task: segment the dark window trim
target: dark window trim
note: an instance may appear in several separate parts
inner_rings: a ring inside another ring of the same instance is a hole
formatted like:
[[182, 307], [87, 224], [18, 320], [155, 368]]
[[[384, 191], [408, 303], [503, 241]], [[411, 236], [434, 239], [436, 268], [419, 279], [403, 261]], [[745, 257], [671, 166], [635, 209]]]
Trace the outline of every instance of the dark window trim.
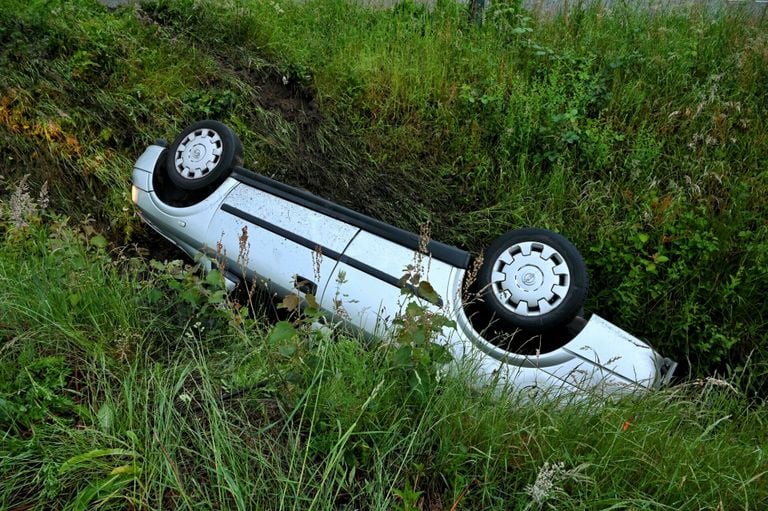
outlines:
[[[413, 250], [420, 250], [420, 239], [417, 234], [398, 228], [362, 214], [303, 190], [298, 189], [241, 167], [235, 167], [231, 176], [243, 183], [348, 224], [362, 229], [370, 233]], [[449, 245], [434, 241], [429, 241], [427, 245], [427, 255], [431, 255], [435, 259], [465, 270], [469, 266], [470, 253]]]
[[[305, 247], [310, 250], [319, 250], [322, 255], [346, 264], [375, 278], [400, 289], [406, 288], [410, 290], [418, 296], [420, 296], [418, 289], [409, 284], [401, 285], [400, 279], [397, 278], [358, 260], [323, 246], [293, 232], [254, 216], [235, 207], [228, 204], [223, 204], [220, 210], [235, 216], [293, 242]], [[442, 299], [438, 298], [436, 305], [441, 307], [443, 304]]]

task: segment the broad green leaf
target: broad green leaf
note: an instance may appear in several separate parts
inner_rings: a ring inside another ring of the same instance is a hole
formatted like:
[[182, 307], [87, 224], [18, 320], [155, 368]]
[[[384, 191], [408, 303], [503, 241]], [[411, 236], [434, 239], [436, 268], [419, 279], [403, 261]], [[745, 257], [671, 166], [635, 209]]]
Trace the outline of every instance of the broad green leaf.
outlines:
[[103, 236], [99, 235], [95, 236], [90, 239], [90, 244], [97, 247], [102, 249], [107, 247], [107, 241]]
[[425, 344], [427, 340], [427, 333], [424, 326], [419, 325], [418, 328], [413, 329], [410, 333], [409, 340], [416, 346], [421, 346]]
[[78, 305], [80, 303], [81, 299], [81, 295], [78, 293], [73, 293], [68, 295], [68, 300], [71, 306], [74, 307]]
[[314, 295], [310, 293], [305, 295], [305, 299], [310, 307], [316, 309], [320, 310], [320, 307]]
[[227, 294], [226, 291], [222, 289], [214, 292], [209, 295], [207, 301], [211, 304], [225, 303]]
[[284, 308], [290, 311], [296, 311], [299, 305], [300, 300], [298, 296], [294, 294], [288, 294], [278, 306], [278, 308]]
[[222, 277], [220, 271], [217, 269], [213, 269], [206, 274], [205, 281], [212, 286], [221, 286], [222, 282]]
[[452, 361], [453, 357], [449, 349], [445, 346], [433, 343], [430, 347], [431, 347], [430, 352], [431, 358], [434, 363], [441, 364], [446, 364]]
[[418, 291], [418, 295], [422, 298], [428, 301], [433, 304], [438, 305], [441, 300], [439, 295], [430, 284], [426, 281], [419, 282]]
[[283, 343], [293, 338], [296, 334], [295, 326], [287, 321], [279, 321], [274, 327], [270, 333], [268, 338], [268, 342], [273, 343]]
[[159, 302], [163, 296], [163, 295], [159, 290], [153, 288], [153, 289], [149, 290], [147, 296], [147, 297], [149, 304], [155, 304]]
[[412, 357], [412, 348], [409, 346], [402, 346], [396, 350], [393, 356], [393, 361], [395, 365], [402, 366], [410, 365]]
[[139, 467], [133, 464], [127, 464], [121, 466], [115, 467], [110, 473], [110, 475], [135, 474], [137, 474], [140, 472]]
[[191, 305], [196, 306], [199, 304], [200, 296], [197, 290], [193, 289], [187, 288], [180, 293], [180, 298]]
[[291, 357], [295, 354], [297, 350], [296, 346], [292, 345], [284, 345], [280, 347], [279, 346], [279, 350], [280, 354], [287, 358]]
[[420, 316], [424, 311], [423, 307], [421, 307], [416, 301], [412, 301], [407, 304], [406, 309], [406, 315], [409, 317], [413, 317]]
[[97, 415], [98, 421], [100, 426], [103, 431], [107, 432], [111, 431], [112, 426], [114, 417], [114, 409], [110, 404], [106, 403], [99, 408]]

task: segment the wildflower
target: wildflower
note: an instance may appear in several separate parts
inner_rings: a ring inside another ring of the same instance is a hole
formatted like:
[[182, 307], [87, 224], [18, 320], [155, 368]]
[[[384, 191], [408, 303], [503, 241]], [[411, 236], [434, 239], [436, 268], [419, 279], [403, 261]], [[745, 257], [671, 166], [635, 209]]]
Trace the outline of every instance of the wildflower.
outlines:
[[526, 493], [530, 496], [532, 500], [527, 507], [528, 508], [535, 504], [539, 509], [548, 501], [556, 497], [562, 497], [567, 495], [562, 487], [563, 483], [568, 480], [579, 481], [589, 481], [589, 478], [580, 473], [586, 468], [587, 464], [581, 464], [571, 470], [566, 470], [563, 462], [554, 463], [546, 462], [540, 470], [534, 483], [525, 488]]
[[284, 14], [284, 10], [281, 7], [277, 2], [272, 1], [270, 4], [278, 14]]
[[19, 182], [9, 200], [9, 209], [10, 219], [13, 225], [17, 228], [22, 228], [28, 225], [31, 218], [47, 207], [49, 202], [47, 181], [42, 187], [36, 200], [31, 195], [28, 182], [29, 174], [26, 174]]
[[562, 491], [558, 486], [563, 478], [565, 471], [563, 462], [553, 463], [545, 462], [544, 466], [541, 468], [533, 485], [527, 485], [526, 491], [536, 505], [540, 507], [557, 492]]

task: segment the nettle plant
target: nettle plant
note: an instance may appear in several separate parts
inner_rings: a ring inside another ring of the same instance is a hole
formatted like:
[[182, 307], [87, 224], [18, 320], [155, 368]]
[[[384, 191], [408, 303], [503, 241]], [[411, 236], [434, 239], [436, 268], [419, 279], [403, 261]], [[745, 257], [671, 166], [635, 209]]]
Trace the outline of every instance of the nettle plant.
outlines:
[[[425, 393], [438, 382], [442, 367], [453, 359], [448, 347], [435, 341], [444, 328], [455, 328], [456, 323], [429, 306], [441, 303], [441, 298], [428, 281], [424, 280], [425, 268], [424, 254], [428, 240], [428, 227], [424, 227], [421, 234], [421, 248], [412, 264], [407, 265], [399, 282], [403, 299], [401, 310], [393, 321], [394, 329], [383, 333], [382, 341], [373, 343], [383, 350], [385, 362], [395, 377], [401, 379], [410, 390]], [[302, 369], [313, 369], [317, 367], [316, 349], [336, 331], [353, 322], [344, 309], [344, 299], [350, 299], [341, 291], [347, 278], [343, 271], [336, 278], [337, 290], [333, 301], [335, 310], [332, 316], [323, 311], [315, 295], [310, 293], [301, 296], [293, 293], [285, 296], [277, 307], [287, 313], [289, 317], [276, 323], [266, 339], [282, 373], [288, 376], [289, 381], [298, 382], [301, 378]], [[319, 271], [321, 254], [317, 253], [315, 263], [316, 272], [315, 279], [320, 280]]]
[[431, 388], [436, 384], [441, 373], [441, 368], [452, 360], [452, 355], [447, 347], [435, 341], [443, 328], [456, 328], [455, 322], [447, 318], [444, 314], [432, 311], [427, 304], [434, 305], [441, 305], [441, 298], [431, 284], [422, 277], [428, 273], [430, 260], [424, 258], [430, 238], [430, 224], [421, 225], [419, 240], [419, 248], [415, 253], [413, 263], [406, 266], [404, 273], [399, 282], [402, 296], [406, 299], [403, 309], [394, 321], [395, 328], [392, 337], [393, 348], [388, 353], [388, 361], [392, 369], [403, 377], [412, 390], [423, 392]]
[[[455, 323], [442, 314], [432, 311], [426, 302], [437, 302], [440, 298], [428, 282], [421, 280], [419, 274], [408, 267], [402, 281], [408, 283], [401, 288], [405, 301], [401, 311], [393, 321], [394, 327], [380, 344], [375, 342], [385, 353], [385, 361], [395, 377], [401, 379], [410, 389], [424, 393], [439, 381], [440, 368], [453, 359], [446, 346], [434, 341], [444, 327], [455, 327]], [[314, 369], [317, 365], [316, 349], [336, 331], [342, 328], [349, 319], [344, 313], [342, 302], [337, 300], [337, 312], [333, 317], [339, 320], [337, 324], [331, 324], [313, 294], [306, 294], [302, 297], [296, 294], [288, 294], [277, 307], [287, 312], [289, 317], [276, 323], [269, 334], [266, 341], [274, 355], [279, 371], [285, 375], [290, 382], [298, 383], [302, 378], [303, 369]], [[344, 283], [342, 274], [339, 285]], [[418, 291], [420, 298], [415, 298]]]
[[411, 390], [426, 391], [436, 383], [440, 374], [440, 368], [452, 360], [452, 356], [447, 346], [434, 342], [443, 328], [455, 328], [456, 324], [444, 315], [432, 311], [415, 297], [416, 292], [424, 300], [433, 304], [439, 303], [440, 298], [429, 283], [421, 279], [421, 273], [413, 266], [406, 267], [406, 273], [401, 280], [402, 294], [409, 299], [402, 312], [394, 321], [395, 328], [392, 338], [395, 347], [390, 351], [388, 359], [393, 370], [400, 373], [406, 380]]
[[202, 276], [200, 274], [201, 263], [190, 265], [181, 260], [175, 260], [163, 262], [151, 259], [149, 265], [152, 270], [152, 278], [158, 285], [150, 289], [148, 298], [151, 305], [158, 304], [168, 298], [168, 293], [175, 298], [174, 316], [173, 321], [179, 324], [199, 322], [209, 329], [234, 321], [233, 310], [229, 307], [230, 301], [224, 282], [223, 274], [216, 267]]

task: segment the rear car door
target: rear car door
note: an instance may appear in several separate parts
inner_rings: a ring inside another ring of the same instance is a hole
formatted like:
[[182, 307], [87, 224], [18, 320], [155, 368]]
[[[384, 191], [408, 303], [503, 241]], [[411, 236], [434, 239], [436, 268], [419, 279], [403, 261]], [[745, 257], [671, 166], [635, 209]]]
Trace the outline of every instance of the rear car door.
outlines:
[[461, 284], [456, 284], [456, 277], [469, 263], [469, 254], [457, 248], [431, 241], [427, 243], [416, 235], [372, 219], [367, 219], [344, 253], [322, 296], [323, 307], [334, 311], [349, 324], [370, 334], [382, 334], [391, 327], [393, 319], [403, 312], [407, 303], [415, 296], [419, 296], [418, 288], [408, 283], [408, 277], [418, 272], [419, 278], [413, 283], [428, 283], [438, 295], [421, 301], [422, 305], [429, 307], [432, 311], [445, 313], [460, 305], [458, 293]]

